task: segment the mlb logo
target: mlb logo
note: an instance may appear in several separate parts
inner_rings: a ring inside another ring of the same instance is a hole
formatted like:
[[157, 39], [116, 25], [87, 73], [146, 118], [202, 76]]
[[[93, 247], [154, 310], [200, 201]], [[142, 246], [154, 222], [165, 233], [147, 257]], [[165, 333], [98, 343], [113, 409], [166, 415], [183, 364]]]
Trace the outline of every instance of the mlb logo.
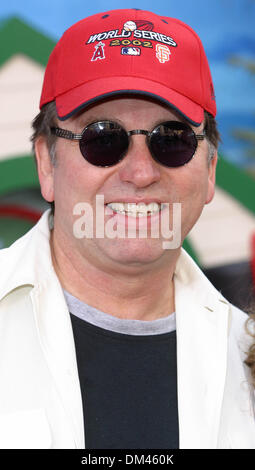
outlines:
[[142, 53], [141, 52], [140, 48], [136, 47], [123, 47], [121, 51], [122, 55], [127, 55], [138, 56]]

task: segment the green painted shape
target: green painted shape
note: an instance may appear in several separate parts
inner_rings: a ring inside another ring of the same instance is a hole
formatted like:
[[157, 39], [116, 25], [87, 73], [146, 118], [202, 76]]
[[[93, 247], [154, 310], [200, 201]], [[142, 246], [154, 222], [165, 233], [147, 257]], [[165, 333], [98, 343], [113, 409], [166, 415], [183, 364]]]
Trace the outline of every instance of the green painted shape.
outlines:
[[0, 25], [0, 66], [4, 64], [8, 60], [15, 54], [22, 54], [29, 57], [43, 66], [46, 66], [50, 54], [56, 43], [51, 39], [45, 36], [41, 33], [37, 31], [17, 17], [11, 17]]
[[187, 237], [184, 241], [182, 246], [198, 265], [201, 266], [201, 265], [198, 254], [197, 255], [196, 251], [195, 251], [193, 246], [189, 239], [189, 237]]
[[244, 171], [239, 168], [233, 164], [221, 157], [220, 157], [218, 162], [216, 176], [216, 184], [222, 189], [228, 193], [250, 211], [255, 215], [255, 180]]
[[0, 161], [0, 196], [1, 196], [7, 193], [21, 189], [30, 188], [39, 188], [39, 182], [35, 163], [34, 158], [30, 155], [26, 155], [21, 157], [11, 158], [6, 160]]
[[12, 217], [0, 217], [0, 249], [5, 248], [11, 245], [15, 241], [26, 233], [31, 227], [32, 229], [33, 224], [27, 221], [20, 219]]

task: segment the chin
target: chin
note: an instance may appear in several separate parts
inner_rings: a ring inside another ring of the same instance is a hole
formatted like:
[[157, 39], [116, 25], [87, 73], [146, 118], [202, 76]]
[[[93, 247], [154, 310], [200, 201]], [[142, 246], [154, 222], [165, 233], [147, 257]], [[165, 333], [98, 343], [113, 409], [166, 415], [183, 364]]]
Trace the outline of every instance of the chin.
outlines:
[[124, 240], [112, 240], [111, 247], [108, 242], [106, 246], [101, 247], [111, 260], [123, 265], [130, 266], [145, 265], [143, 264], [153, 263], [161, 259], [164, 254], [167, 251], [163, 249], [162, 245], [162, 241], [153, 239], [126, 239]]

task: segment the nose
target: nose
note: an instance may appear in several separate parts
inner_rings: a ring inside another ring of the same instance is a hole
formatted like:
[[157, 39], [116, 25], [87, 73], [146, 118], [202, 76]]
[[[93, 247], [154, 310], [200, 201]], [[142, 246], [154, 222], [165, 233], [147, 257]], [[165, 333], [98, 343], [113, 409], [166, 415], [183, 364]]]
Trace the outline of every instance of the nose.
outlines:
[[149, 186], [155, 182], [159, 181], [161, 172], [160, 166], [152, 157], [146, 142], [146, 137], [143, 135], [133, 135], [130, 139], [129, 149], [127, 154], [123, 160], [119, 170], [119, 174], [120, 178], [123, 182], [128, 182], [132, 183], [137, 187], [143, 188]]

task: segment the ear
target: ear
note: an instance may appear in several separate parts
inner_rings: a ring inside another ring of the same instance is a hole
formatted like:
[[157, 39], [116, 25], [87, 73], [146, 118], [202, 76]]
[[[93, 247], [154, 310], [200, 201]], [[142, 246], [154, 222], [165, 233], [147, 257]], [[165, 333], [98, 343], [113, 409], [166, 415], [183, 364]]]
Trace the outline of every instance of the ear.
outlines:
[[35, 154], [36, 158], [38, 175], [40, 184], [41, 190], [42, 195], [46, 201], [50, 202], [54, 201], [54, 169], [49, 152], [46, 139], [44, 136], [40, 136], [36, 139], [35, 146]]
[[215, 190], [216, 168], [218, 156], [217, 151], [216, 150], [215, 153], [209, 164], [208, 175], [208, 182], [207, 197], [205, 203], [206, 204], [210, 203], [212, 200], [214, 196]]

